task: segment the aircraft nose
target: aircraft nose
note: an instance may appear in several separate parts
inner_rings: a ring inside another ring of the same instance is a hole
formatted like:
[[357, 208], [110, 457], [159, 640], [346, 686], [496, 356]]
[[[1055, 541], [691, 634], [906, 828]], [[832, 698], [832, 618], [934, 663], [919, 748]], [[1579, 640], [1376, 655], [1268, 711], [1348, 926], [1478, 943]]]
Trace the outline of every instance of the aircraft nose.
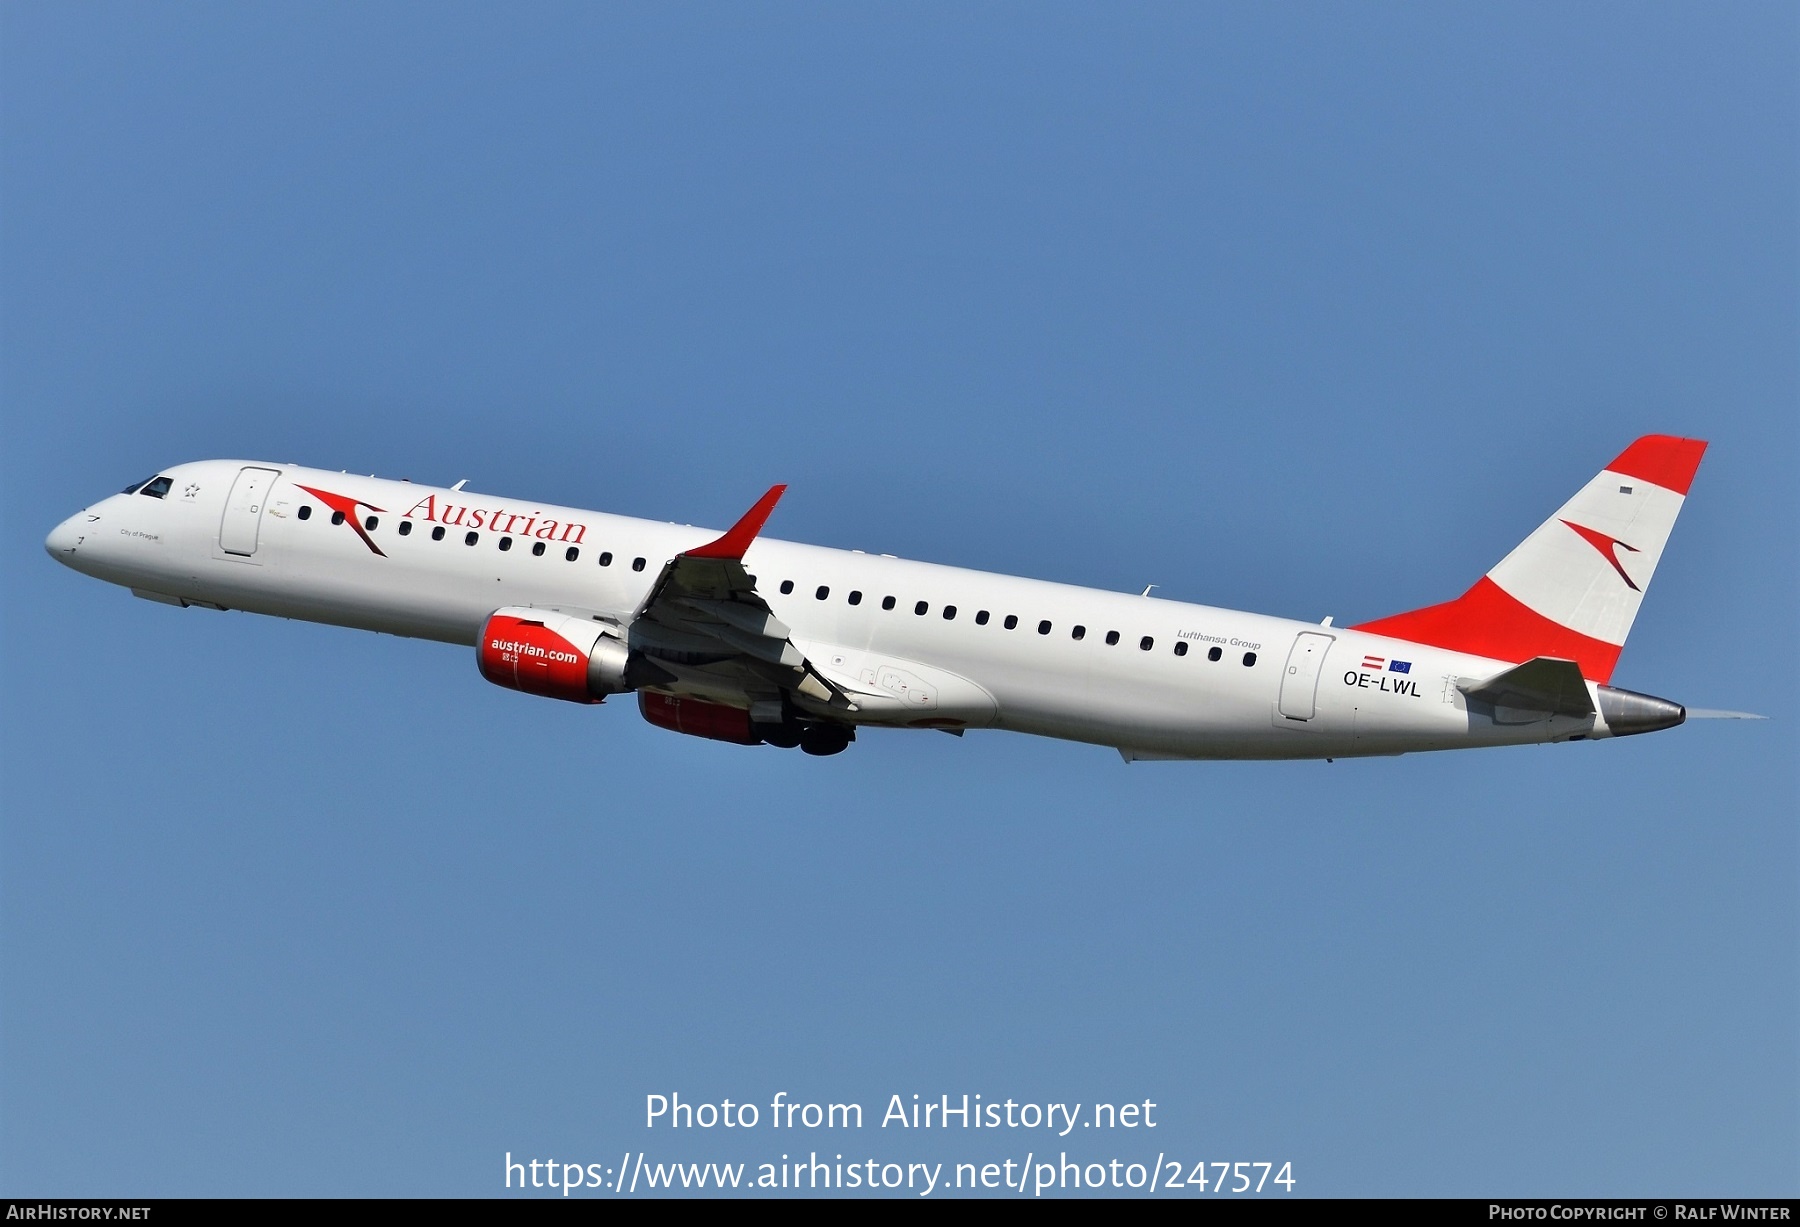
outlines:
[[85, 533], [88, 516], [84, 512], [67, 519], [51, 530], [44, 542], [46, 552], [59, 561], [66, 562], [71, 558]]

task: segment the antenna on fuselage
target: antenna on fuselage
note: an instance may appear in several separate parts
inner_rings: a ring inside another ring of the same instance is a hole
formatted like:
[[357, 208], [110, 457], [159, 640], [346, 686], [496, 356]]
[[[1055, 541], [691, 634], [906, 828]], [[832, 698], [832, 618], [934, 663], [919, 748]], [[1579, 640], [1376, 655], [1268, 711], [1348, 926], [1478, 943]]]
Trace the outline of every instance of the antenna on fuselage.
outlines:
[[461, 491], [467, 483], [467, 477], [459, 480], [450, 488], [453, 491]]
[[1150, 594], [1151, 590], [1160, 585], [1158, 585], [1153, 583], [1146, 586], [1146, 587], [1140, 595], [1146, 597]]

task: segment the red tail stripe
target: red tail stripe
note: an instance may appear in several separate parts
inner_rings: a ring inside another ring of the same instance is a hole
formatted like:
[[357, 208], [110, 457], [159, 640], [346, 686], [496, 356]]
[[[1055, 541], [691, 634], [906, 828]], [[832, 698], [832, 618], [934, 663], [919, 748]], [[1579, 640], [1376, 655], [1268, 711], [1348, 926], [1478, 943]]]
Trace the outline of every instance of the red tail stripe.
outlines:
[[1456, 600], [1354, 626], [1350, 629], [1519, 664], [1540, 655], [1576, 661], [1586, 679], [1606, 684], [1615, 668], [1621, 648], [1565, 627], [1530, 609], [1485, 576]]
[[1641, 479], [1686, 496], [1707, 445], [1705, 441], [1662, 435], [1649, 435], [1638, 439], [1607, 467], [1609, 471]]

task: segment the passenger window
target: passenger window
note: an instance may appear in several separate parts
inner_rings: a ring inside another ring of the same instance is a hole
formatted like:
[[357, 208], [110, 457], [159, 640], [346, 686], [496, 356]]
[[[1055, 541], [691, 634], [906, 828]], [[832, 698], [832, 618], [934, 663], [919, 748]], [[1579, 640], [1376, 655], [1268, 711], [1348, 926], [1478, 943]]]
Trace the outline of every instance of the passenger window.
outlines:
[[499, 550], [503, 552], [509, 551], [512, 545], [512, 538], [509, 536], [504, 536], [500, 538], [498, 545]]
[[1049, 620], [1041, 620], [1038, 625], [1037, 630], [1040, 635], [1048, 635], [1053, 627]]
[[828, 599], [829, 593], [829, 587], [822, 585], [816, 589], [815, 596], [817, 600], [822, 601]]
[[446, 534], [446, 529], [442, 526], [437, 526], [433, 528], [431, 536], [434, 541], [440, 541], [444, 539]]
[[954, 620], [957, 612], [957, 607], [953, 605], [944, 606], [943, 617], [945, 621]]
[[646, 559], [642, 557], [637, 557], [633, 559], [632, 570], [639, 573], [645, 569]]
[[403, 519], [398, 527], [398, 531], [399, 535], [404, 536], [410, 535], [413, 527], [412, 521]]
[[989, 611], [985, 610], [979, 610], [975, 617], [976, 624], [985, 626], [988, 622], [990, 617]]
[[167, 476], [158, 476], [140, 489], [138, 493], [159, 499], [163, 499], [172, 486], [172, 479]]
[[928, 611], [929, 606], [928, 602], [921, 600], [915, 604], [915, 614], [919, 616], [924, 616]]
[[565, 551], [565, 559], [569, 562], [574, 562], [578, 560], [579, 556], [579, 548], [572, 546]]
[[296, 514], [298, 519], [303, 521], [310, 519], [312, 508], [308, 505], [302, 505], [298, 510]]
[[598, 564], [603, 567], [609, 567], [613, 560], [613, 554], [609, 551], [602, 551], [598, 557]]
[[1218, 662], [1222, 657], [1222, 649], [1217, 646], [1212, 646], [1208, 652], [1208, 657], [1209, 661]]
[[344, 524], [346, 517], [342, 511], [334, 511], [332, 516], [331, 523], [335, 526]]
[[1258, 655], [1254, 652], [1246, 652], [1243, 657], [1243, 664], [1247, 667], [1253, 667], [1256, 663]]
[[1188, 645], [1186, 641], [1178, 641], [1174, 646], [1174, 654], [1178, 657], [1184, 657], [1188, 652]]
[[783, 580], [779, 588], [780, 593], [784, 595], [791, 594], [794, 589], [794, 582], [790, 580]]
[[1004, 629], [1011, 630], [1016, 628], [1018, 624], [1018, 619], [1016, 615], [1007, 615], [1003, 623]]
[[1149, 636], [1144, 636], [1140, 642], [1140, 649], [1146, 651], [1152, 650], [1154, 642], [1153, 637]]
[[374, 531], [378, 526], [379, 521], [378, 517], [370, 516], [365, 519], [364, 527], [368, 531]]
[[1085, 626], [1077, 625], [1072, 628], [1072, 639], [1079, 641], [1085, 638], [1086, 631]]
[[847, 598], [848, 604], [855, 606], [860, 604], [863, 596], [862, 592], [854, 590], [849, 593]]
[[479, 532], [471, 531], [466, 533], [464, 540], [466, 546], [474, 546], [478, 543], [479, 537]]
[[544, 555], [546, 551], [546, 543], [542, 541], [538, 541], [533, 544], [532, 551], [533, 556], [540, 557]]
[[1120, 639], [1120, 632], [1113, 630], [1108, 632], [1105, 638], [1106, 644], [1110, 646], [1117, 645]]
[[891, 595], [884, 597], [882, 604], [882, 609], [890, 611], [896, 607], [896, 598]]

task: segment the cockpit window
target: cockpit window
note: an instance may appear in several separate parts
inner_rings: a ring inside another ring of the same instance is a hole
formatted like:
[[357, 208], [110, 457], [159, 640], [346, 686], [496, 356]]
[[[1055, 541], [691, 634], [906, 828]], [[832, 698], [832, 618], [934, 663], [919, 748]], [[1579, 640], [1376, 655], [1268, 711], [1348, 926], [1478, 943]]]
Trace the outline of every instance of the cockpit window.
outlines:
[[141, 479], [130, 484], [121, 491], [122, 494], [131, 494], [135, 493], [141, 488], [149, 484], [150, 479]]
[[158, 476], [138, 490], [138, 493], [159, 499], [163, 498], [169, 491], [172, 485], [172, 479], [167, 476]]

